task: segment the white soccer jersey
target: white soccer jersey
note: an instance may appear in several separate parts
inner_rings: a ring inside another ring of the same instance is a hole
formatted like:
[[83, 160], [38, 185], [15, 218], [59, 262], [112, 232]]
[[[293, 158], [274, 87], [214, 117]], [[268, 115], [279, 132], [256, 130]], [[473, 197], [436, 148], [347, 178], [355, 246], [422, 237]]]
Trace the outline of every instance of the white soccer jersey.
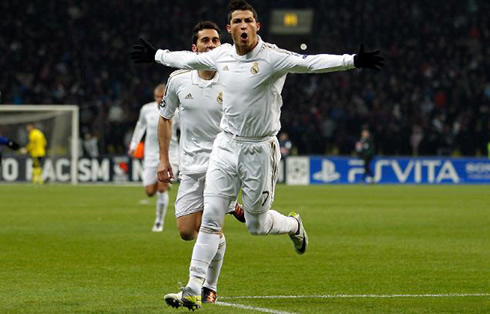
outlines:
[[[152, 102], [146, 104], [141, 108], [138, 121], [135, 127], [130, 144], [130, 149], [133, 150], [135, 149], [145, 133], [146, 133], [144, 150], [144, 167], [150, 167], [157, 166], [159, 162], [159, 152], [158, 131], [159, 109], [157, 102]], [[170, 147], [170, 151], [173, 156], [178, 156], [178, 142], [176, 133], [176, 127], [174, 127]]]
[[234, 46], [228, 44], [224, 44], [206, 53], [198, 54], [187, 51], [172, 52], [167, 50], [158, 50], [155, 56], [156, 61], [167, 66], [184, 69], [213, 69], [218, 71], [223, 89], [223, 116], [221, 127], [224, 131], [238, 136], [249, 137], [259, 137], [276, 136], [280, 128], [280, 109], [282, 105], [281, 92], [288, 72], [299, 73], [320, 73], [345, 70], [354, 68], [353, 55], [329, 55], [325, 54], [315, 55], [302, 55], [281, 49], [274, 45], [262, 41], [259, 36], [259, 41], [256, 47], [246, 55], [242, 56], [238, 55]]
[[160, 109], [160, 115], [167, 119], [172, 119], [177, 108], [180, 113], [180, 128], [181, 132], [180, 143], [180, 170], [182, 174], [192, 174], [205, 172], [207, 168], [210, 155], [216, 135], [220, 132], [220, 123], [222, 116], [222, 94], [223, 88], [219, 81], [219, 76], [217, 72], [212, 80], [205, 80], [200, 78], [197, 71], [180, 70], [172, 73], [168, 79], [166, 93], [164, 97], [164, 101]]

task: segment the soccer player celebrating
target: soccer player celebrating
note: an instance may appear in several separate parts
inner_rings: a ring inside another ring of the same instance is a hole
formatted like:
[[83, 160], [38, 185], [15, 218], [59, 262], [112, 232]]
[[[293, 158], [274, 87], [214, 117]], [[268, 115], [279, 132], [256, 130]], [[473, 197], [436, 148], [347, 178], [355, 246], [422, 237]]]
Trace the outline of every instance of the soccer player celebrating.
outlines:
[[43, 184], [42, 172], [42, 168], [44, 160], [46, 153], [46, 149], [47, 142], [45, 136], [42, 131], [35, 127], [34, 123], [29, 123], [25, 126], [28, 132], [28, 137], [29, 141], [26, 147], [20, 151], [24, 153], [28, 152], [31, 156], [33, 160], [32, 169], [32, 182], [35, 184]]
[[[196, 71], [180, 70], [170, 74], [165, 95], [160, 107], [159, 137], [160, 145], [160, 164], [158, 168], [158, 176], [160, 180], [167, 182], [173, 179], [173, 170], [168, 155], [172, 124], [172, 118], [176, 110], [179, 109], [181, 134], [180, 139], [180, 185], [175, 206], [178, 228], [181, 238], [187, 241], [195, 239], [198, 233], [204, 208], [204, 196], [205, 176], [213, 143], [220, 130], [219, 124], [222, 117], [223, 88], [219, 80], [219, 75], [214, 71], [204, 70]], [[220, 231], [218, 249], [209, 266], [202, 291], [203, 302], [213, 303], [216, 301], [217, 283], [226, 248], [226, 242], [224, 234]], [[192, 39], [192, 51], [196, 53], [207, 52], [214, 49], [220, 45], [220, 29], [215, 23], [208, 21], [199, 22], [194, 28]], [[166, 302], [175, 307], [181, 306], [181, 294], [170, 294], [165, 296]], [[242, 211], [238, 203], [232, 203], [232, 210], [236, 217]]]
[[320, 73], [353, 69], [354, 67], [379, 69], [383, 64], [383, 59], [374, 52], [365, 52], [362, 45], [357, 55], [300, 55], [278, 48], [274, 45], [264, 42], [257, 33], [261, 26], [255, 9], [245, 1], [233, 1], [230, 5], [227, 30], [231, 35], [234, 45], [225, 44], [207, 53], [193, 54], [186, 52], [173, 52], [166, 50], [157, 50], [145, 41], [133, 47], [132, 58], [137, 63], [157, 62], [167, 66], [185, 69], [217, 70], [223, 87], [223, 116], [220, 127], [222, 131], [215, 140], [206, 175], [204, 210], [202, 222], [192, 255], [189, 280], [182, 292], [181, 302], [186, 308], [195, 309], [201, 307], [201, 288], [205, 279], [207, 268], [217, 252], [223, 217], [241, 188], [247, 228], [253, 235], [288, 234], [293, 242], [297, 254], [305, 253], [308, 243], [306, 234], [300, 215], [294, 212], [286, 216], [270, 209], [273, 202], [280, 157], [279, 145], [276, 136], [280, 128], [280, 108], [282, 104], [281, 93], [287, 72], [302, 73]]
[[[138, 121], [135, 127], [128, 152], [129, 155], [134, 158], [136, 154], [136, 147], [146, 132], [144, 145], [143, 178], [143, 183], [146, 194], [150, 197], [157, 194], [156, 213], [156, 217], [152, 231], [157, 232], [163, 231], [164, 225], [164, 220], [168, 206], [169, 200], [168, 191], [169, 187], [169, 183], [163, 182], [159, 182], [157, 178], [157, 169], [159, 161], [159, 147], [157, 135], [158, 122], [159, 118], [159, 105], [165, 92], [165, 84], [160, 84], [154, 88], [154, 97], [155, 101], [146, 104], [141, 108]], [[174, 167], [178, 170], [178, 145], [176, 131], [170, 133], [172, 138], [170, 146], [170, 151], [173, 157]]]

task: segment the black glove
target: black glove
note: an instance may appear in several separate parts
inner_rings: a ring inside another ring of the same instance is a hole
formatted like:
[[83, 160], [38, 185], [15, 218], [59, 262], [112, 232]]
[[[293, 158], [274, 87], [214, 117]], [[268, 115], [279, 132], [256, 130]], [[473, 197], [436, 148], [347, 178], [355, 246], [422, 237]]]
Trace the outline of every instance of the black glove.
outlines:
[[150, 63], [155, 62], [155, 55], [157, 50], [148, 42], [144, 39], [140, 38], [141, 45], [133, 45], [131, 53], [131, 58], [134, 63]]
[[361, 44], [359, 51], [354, 57], [354, 66], [357, 68], [367, 68], [371, 69], [380, 70], [383, 65], [384, 67], [384, 58], [378, 55], [379, 51], [364, 52], [364, 44]]
[[13, 141], [14, 140], [9, 140], [7, 144], [8, 147], [13, 150], [18, 150], [20, 148], [19, 144]]

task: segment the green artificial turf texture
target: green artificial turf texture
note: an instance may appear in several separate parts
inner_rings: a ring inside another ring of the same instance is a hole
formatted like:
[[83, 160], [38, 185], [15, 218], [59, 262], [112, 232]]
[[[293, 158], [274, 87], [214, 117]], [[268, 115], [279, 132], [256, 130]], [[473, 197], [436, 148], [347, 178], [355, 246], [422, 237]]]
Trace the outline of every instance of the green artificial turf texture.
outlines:
[[[453, 312], [484, 313], [490, 310], [490, 186], [312, 186], [298, 187], [281, 185], [277, 187], [274, 208], [285, 214], [293, 210], [300, 213], [309, 236], [310, 245], [305, 255], [297, 256], [288, 236], [250, 236], [244, 226], [227, 215], [224, 229], [227, 240], [227, 251], [219, 285], [219, 295], [222, 302], [248, 306], [250, 309], [205, 304], [200, 313], [257, 313], [268, 310], [272, 313], [415, 313]], [[50, 313], [80, 312], [103, 313], [182, 313], [188, 310], [168, 308], [162, 300], [164, 294], [178, 291], [178, 282], [186, 283], [193, 242], [185, 242], [178, 237], [173, 210], [176, 188], [171, 191], [171, 203], [163, 233], [151, 233], [155, 207], [153, 198], [146, 205], [139, 202], [146, 199], [143, 188], [138, 186], [0, 185], [0, 312], [16, 313], [25, 312]], [[238, 298], [242, 296], [301, 296], [297, 298]], [[481, 296], [456, 296], [452, 294], [488, 294]], [[445, 296], [417, 296], [422, 294], [449, 295]], [[374, 295], [368, 298], [355, 295]]]

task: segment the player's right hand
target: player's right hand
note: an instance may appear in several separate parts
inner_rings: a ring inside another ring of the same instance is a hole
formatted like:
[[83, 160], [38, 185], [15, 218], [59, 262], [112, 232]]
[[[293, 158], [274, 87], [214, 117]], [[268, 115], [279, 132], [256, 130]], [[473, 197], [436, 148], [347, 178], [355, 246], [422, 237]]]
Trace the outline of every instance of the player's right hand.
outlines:
[[133, 158], [135, 158], [136, 149], [135, 151], [135, 149], [131, 149], [128, 151], [128, 155]]
[[364, 44], [361, 44], [359, 51], [354, 57], [354, 66], [357, 68], [366, 68], [370, 69], [379, 70], [384, 66], [384, 59], [383, 57], [379, 55], [379, 51], [365, 51]]
[[161, 162], [160, 160], [160, 162], [157, 169], [157, 176], [159, 181], [161, 182], [168, 183], [172, 183], [174, 178], [171, 164], [167, 162]]
[[151, 63], [156, 62], [155, 59], [155, 55], [157, 50], [148, 42], [140, 37], [140, 40], [141, 44], [139, 45], [137, 44], [132, 46], [131, 57], [132, 61], [135, 63]]

